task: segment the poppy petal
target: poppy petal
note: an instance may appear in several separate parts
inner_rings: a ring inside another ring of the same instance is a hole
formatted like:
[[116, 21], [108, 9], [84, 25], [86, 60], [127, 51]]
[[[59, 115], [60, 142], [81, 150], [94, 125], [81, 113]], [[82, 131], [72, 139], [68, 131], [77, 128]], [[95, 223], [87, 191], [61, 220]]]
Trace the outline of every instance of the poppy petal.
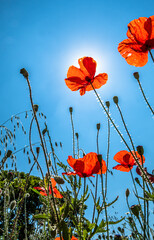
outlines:
[[76, 77], [82, 80], [84, 80], [86, 76], [81, 69], [78, 68], [74, 66], [70, 66], [67, 73], [67, 78]]
[[146, 20], [148, 21], [145, 21], [144, 27], [147, 32], [148, 32], [149, 36], [147, 37], [151, 40], [154, 39], [154, 15], [150, 17]]
[[83, 85], [86, 85], [86, 82], [85, 82], [79, 78], [77, 77], [72, 77], [65, 79], [65, 82], [67, 86], [67, 87], [73, 91], [76, 91], [83, 87]]
[[131, 155], [130, 154], [127, 150], [121, 150], [123, 151], [118, 151], [120, 152], [116, 153], [113, 159], [117, 162], [122, 164], [126, 163], [123, 161], [123, 157], [127, 154]]
[[118, 165], [112, 168], [118, 170], [125, 172], [129, 172], [131, 168], [132, 170], [133, 166], [131, 167], [120, 165]]
[[69, 175], [67, 176], [72, 175], [76, 175], [78, 174], [74, 171], [75, 172], [65, 172], [61, 174], [64, 175]]
[[145, 65], [148, 61], [148, 51], [143, 52], [142, 49], [142, 45], [136, 42], [129, 38], [130, 39], [126, 39], [120, 43], [119, 42], [118, 50], [120, 54], [124, 57], [128, 64], [138, 67], [141, 67]]
[[56, 185], [56, 182], [53, 177], [52, 179], [51, 177], [51, 182], [53, 189]]
[[40, 194], [43, 196], [47, 196], [47, 195], [46, 191], [40, 191]]
[[[100, 173], [105, 174], [107, 170], [107, 168], [106, 164], [104, 160], [102, 160], [102, 169], [101, 171], [101, 167], [100, 167], [98, 172], [96, 173], [98, 174], [102, 174]], [[98, 164], [100, 165], [100, 163]]]
[[57, 198], [63, 198], [63, 195], [56, 189], [58, 188], [53, 188], [54, 197]]
[[[74, 169], [74, 165], [75, 165], [77, 159], [75, 159], [71, 156], [68, 156], [68, 157], [67, 161], [70, 166]], [[80, 160], [79, 158], [78, 160]]]
[[97, 64], [96, 62], [93, 58], [89, 57], [82, 57], [84, 58], [80, 58], [78, 61], [79, 64], [81, 69], [85, 75], [91, 78], [93, 78], [95, 74], [96, 70], [96, 66]]
[[129, 38], [136, 41], [137, 42], [143, 44], [148, 40], [149, 36], [149, 34], [144, 27], [145, 23], [146, 22], [148, 18], [144, 17], [140, 17], [139, 19], [135, 19], [128, 24], [128, 29], [127, 34], [128, 38]]
[[85, 86], [84, 88], [83, 86], [80, 90], [80, 94], [81, 96], [85, 94], [86, 90]]
[[103, 73], [101, 74], [100, 74], [95, 77], [94, 78], [92, 82], [92, 83], [93, 87], [91, 85], [88, 85], [85, 87], [86, 91], [90, 91], [94, 89], [93, 88], [94, 86], [95, 89], [99, 89], [102, 85], [106, 84], [106, 83], [108, 79], [108, 74], [104, 73]]

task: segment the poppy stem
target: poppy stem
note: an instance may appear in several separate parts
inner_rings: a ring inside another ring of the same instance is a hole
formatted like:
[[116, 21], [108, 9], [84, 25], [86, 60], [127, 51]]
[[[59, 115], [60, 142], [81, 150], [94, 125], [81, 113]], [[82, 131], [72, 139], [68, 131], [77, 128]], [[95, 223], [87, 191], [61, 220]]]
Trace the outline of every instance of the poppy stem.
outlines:
[[[94, 207], [93, 211], [92, 224], [94, 222], [95, 212], [96, 207], [95, 204], [97, 198], [97, 194], [98, 182], [98, 173], [96, 177], [95, 190], [95, 196]], [[97, 154], [99, 154], [99, 146], [98, 139], [99, 133], [99, 129], [97, 129], [97, 136], [96, 140], [97, 146]]]
[[95, 94], [97, 97], [99, 101], [107, 116], [111, 122], [117, 132], [121, 138], [128, 149], [132, 155], [134, 157], [135, 161], [139, 167], [139, 168], [145, 177], [149, 184], [152, 190], [153, 192], [154, 190], [154, 189], [152, 185], [145, 172], [144, 171], [144, 170], [140, 164], [137, 158], [135, 157], [127, 143], [120, 132], [116, 126], [114, 122], [110, 116], [103, 103], [97, 92], [93, 86], [94, 85], [90, 82], [91, 85], [95, 93]]
[[137, 81], [139, 85], [141, 91], [145, 101], [146, 101], [147, 104], [153, 115], [154, 115], [154, 111], [148, 101], [145, 95], [142, 87], [140, 81], [138, 77]]
[[[131, 176], [134, 186], [136, 194], [138, 196], [138, 192], [136, 186], [132, 172], [131, 168], [130, 167], [130, 172]], [[139, 199], [137, 196], [138, 202], [141, 207], [141, 204]]]
[[151, 49], [149, 49], [149, 52], [153, 62], [154, 62], [154, 58], [152, 54]]
[[[106, 163], [107, 167], [107, 170], [105, 176], [105, 198], [107, 194], [107, 180], [108, 172], [109, 158], [110, 143], [110, 121], [108, 117], [108, 139], [107, 154], [106, 160], [107, 164]], [[108, 115], [109, 113], [109, 106], [108, 108]]]
[[86, 177], [84, 177], [84, 185], [83, 194], [82, 205], [81, 209], [80, 222], [80, 240], [82, 240], [82, 218], [84, 203], [85, 194], [86, 188]]

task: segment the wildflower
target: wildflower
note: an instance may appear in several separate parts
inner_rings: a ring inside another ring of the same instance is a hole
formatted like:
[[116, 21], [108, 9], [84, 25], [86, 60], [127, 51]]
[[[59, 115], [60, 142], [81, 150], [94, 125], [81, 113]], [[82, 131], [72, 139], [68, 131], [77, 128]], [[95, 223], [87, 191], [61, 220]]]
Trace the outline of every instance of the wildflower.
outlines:
[[[63, 198], [63, 197], [60, 192], [59, 192], [55, 186], [56, 186], [56, 181], [52, 178], [51, 177], [51, 181], [54, 197], [57, 198]], [[45, 188], [43, 187], [34, 187], [34, 189], [39, 190], [40, 190], [40, 194], [44, 196], [47, 196], [47, 192]], [[49, 195], [51, 195], [51, 189], [49, 185]]]
[[148, 18], [146, 17], [140, 17], [139, 19], [135, 19], [128, 24], [128, 28], [127, 35], [128, 39], [126, 39], [119, 44], [118, 49], [119, 53], [124, 57], [128, 64], [138, 67], [141, 67], [145, 65], [148, 61], [148, 51], [152, 49], [154, 49], [154, 15]]
[[[154, 175], [147, 172], [147, 168], [144, 168], [144, 171], [146, 175], [151, 182], [152, 183], [154, 183]], [[141, 176], [142, 176], [142, 174], [138, 166], [136, 169], [137, 174]]]
[[[97, 63], [96, 62], [93, 58], [89, 57], [82, 57], [84, 58], [80, 58], [78, 61], [80, 68], [78, 68], [74, 66], [70, 66], [67, 73], [67, 77], [65, 80], [67, 87], [73, 91], [81, 90], [80, 91], [80, 95], [84, 95], [86, 91], [94, 90], [93, 89], [93, 88], [98, 89], [107, 82], [108, 78], [108, 76], [106, 73], [102, 73], [96, 76], [95, 77], [96, 67]], [[94, 87], [91, 86], [91, 82], [93, 86]]]
[[87, 154], [82, 158], [76, 159], [75, 160], [72, 156], [68, 156], [68, 160], [67, 161], [70, 166], [74, 169], [74, 172], [67, 172], [62, 174], [71, 175], [78, 175], [80, 177], [89, 177], [94, 175], [92, 174], [101, 174], [101, 166], [102, 164], [102, 173], [105, 173], [107, 170], [106, 164], [103, 158], [101, 164], [100, 163], [98, 159], [98, 155], [96, 153], [92, 152], [91, 152]]
[[[129, 152], [125, 150], [121, 151], [120, 151], [114, 156], [114, 160], [118, 162], [119, 164], [120, 162], [120, 164], [112, 168], [115, 169], [125, 172], [129, 172], [132, 169], [134, 165], [136, 165], [135, 159], [133, 157], [131, 153], [131, 152]], [[135, 152], [132, 151], [132, 152], [135, 156], [135, 154], [136, 153], [136, 155], [140, 164], [142, 164], [142, 160], [140, 155], [137, 152], [133, 153]], [[143, 160], [143, 164], [145, 162], [145, 158], [146, 157], [142, 156]]]

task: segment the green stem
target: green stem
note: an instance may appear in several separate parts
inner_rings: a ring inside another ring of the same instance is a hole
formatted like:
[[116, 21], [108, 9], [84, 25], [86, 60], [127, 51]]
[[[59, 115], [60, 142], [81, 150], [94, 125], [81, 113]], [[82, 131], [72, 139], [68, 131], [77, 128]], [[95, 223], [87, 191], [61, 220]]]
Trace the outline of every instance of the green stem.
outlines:
[[86, 186], [86, 177], [84, 177], [84, 183], [83, 196], [82, 205], [81, 209], [80, 222], [80, 240], [82, 240], [82, 217], [83, 211], [84, 201]]
[[[107, 164], [106, 162], [107, 168], [107, 170], [105, 176], [105, 197], [106, 199], [107, 191], [107, 178], [108, 172], [109, 158], [110, 143], [110, 121], [108, 117], [108, 139], [107, 154], [107, 159], [106, 157], [107, 161], [106, 159]], [[109, 106], [108, 108], [108, 115], [109, 113]]]
[[141, 91], [145, 101], [146, 101], [147, 104], [152, 113], [153, 115], [154, 113], [154, 112], [146, 97], [144, 93], [143, 89], [140, 82], [139, 78], [138, 77], [137, 81], [139, 85]]
[[[93, 211], [92, 224], [94, 222], [95, 212], [96, 207], [95, 204], [97, 198], [97, 194], [98, 182], [98, 173], [96, 177], [95, 190], [95, 199]], [[96, 143], [97, 145], [97, 154], [99, 154], [99, 147], [98, 138], [99, 134], [99, 130], [98, 128], [97, 133]]]

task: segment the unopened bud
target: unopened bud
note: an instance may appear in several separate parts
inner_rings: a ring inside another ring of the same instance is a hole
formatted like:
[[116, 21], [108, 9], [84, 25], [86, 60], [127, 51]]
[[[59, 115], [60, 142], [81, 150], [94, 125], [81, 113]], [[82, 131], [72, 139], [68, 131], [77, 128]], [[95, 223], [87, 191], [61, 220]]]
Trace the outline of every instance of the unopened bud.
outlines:
[[139, 73], [138, 72], [134, 72], [133, 74], [135, 79], [139, 80]]
[[10, 209], [13, 210], [15, 209], [16, 205], [16, 201], [14, 200], [12, 201], [11, 201], [10, 205]]
[[137, 150], [138, 154], [142, 156], [144, 154], [144, 150], [143, 146], [137, 146]]
[[79, 138], [79, 134], [77, 133], [75, 133], [77, 140]]
[[64, 184], [65, 182], [63, 178], [59, 176], [54, 176], [54, 180], [59, 184]]
[[38, 156], [40, 152], [40, 147], [36, 147], [36, 151], [37, 155]]
[[11, 156], [12, 152], [11, 150], [8, 150], [6, 154], [6, 158], [9, 158]]
[[46, 129], [43, 129], [42, 133], [44, 136], [47, 131], [47, 128], [45, 128]]
[[72, 115], [73, 109], [72, 107], [71, 107], [69, 107], [69, 110]]
[[100, 123], [99, 123], [96, 125], [97, 127], [98, 132], [100, 129]]
[[138, 178], [136, 176], [135, 180], [140, 186], [140, 182]]
[[128, 198], [128, 197], [130, 194], [130, 192], [128, 188], [127, 187], [125, 194], [127, 198]]
[[25, 68], [22, 68], [20, 71], [20, 72], [27, 80], [28, 76], [28, 73]]
[[141, 206], [139, 205], [132, 205], [131, 208], [132, 213], [138, 218], [139, 217], [139, 213], [141, 209]]
[[114, 103], [117, 104], [118, 104], [118, 98], [119, 97], [115, 96], [113, 98]]
[[107, 101], [105, 103], [108, 108], [110, 107], [110, 103], [111, 102]]
[[38, 111], [38, 107], [39, 107], [36, 103], [35, 105], [34, 103], [33, 108], [36, 113]]

